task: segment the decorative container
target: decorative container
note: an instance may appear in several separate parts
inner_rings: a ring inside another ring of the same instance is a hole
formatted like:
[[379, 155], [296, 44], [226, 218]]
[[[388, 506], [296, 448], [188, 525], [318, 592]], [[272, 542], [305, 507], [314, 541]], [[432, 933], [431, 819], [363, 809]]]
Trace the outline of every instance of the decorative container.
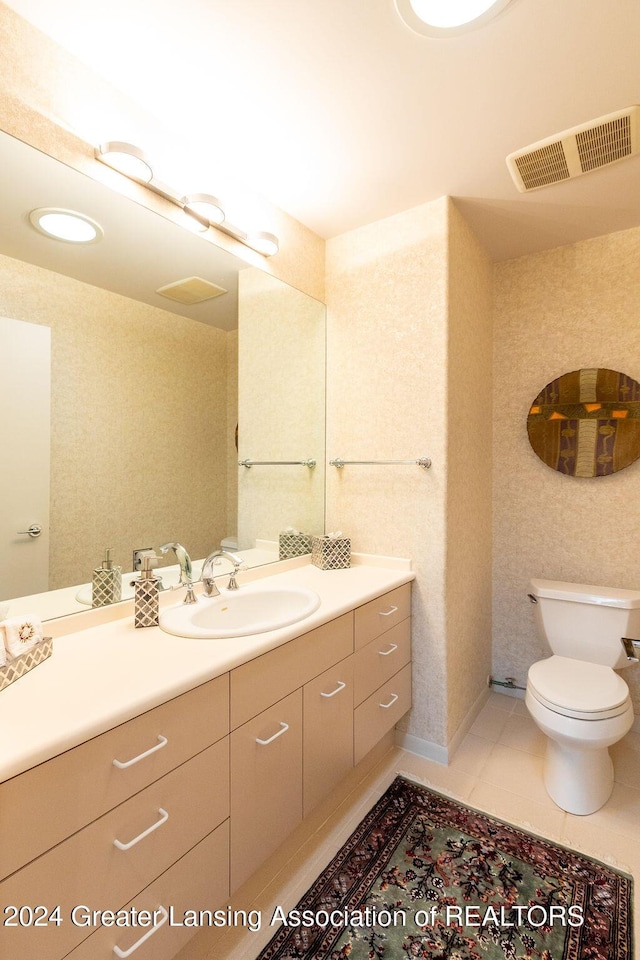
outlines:
[[279, 534], [279, 559], [282, 560], [293, 558], [311, 553], [311, 536], [297, 531], [291, 533], [286, 531]]
[[53, 648], [53, 641], [51, 637], [45, 637], [26, 652], [16, 657], [0, 668], [0, 691], [26, 674], [35, 667], [51, 656]]
[[351, 542], [349, 538], [324, 536], [312, 538], [312, 564], [324, 570], [342, 569], [350, 567]]

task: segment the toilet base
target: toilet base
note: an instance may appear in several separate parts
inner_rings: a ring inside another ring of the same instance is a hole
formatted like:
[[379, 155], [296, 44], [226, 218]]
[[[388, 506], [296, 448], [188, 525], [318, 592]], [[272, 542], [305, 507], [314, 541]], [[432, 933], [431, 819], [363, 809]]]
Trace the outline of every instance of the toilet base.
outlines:
[[614, 783], [614, 775], [613, 764], [607, 748], [577, 749], [548, 738], [544, 768], [544, 784], [551, 799], [562, 809], [574, 815], [588, 815], [595, 812], [603, 806], [611, 795]]

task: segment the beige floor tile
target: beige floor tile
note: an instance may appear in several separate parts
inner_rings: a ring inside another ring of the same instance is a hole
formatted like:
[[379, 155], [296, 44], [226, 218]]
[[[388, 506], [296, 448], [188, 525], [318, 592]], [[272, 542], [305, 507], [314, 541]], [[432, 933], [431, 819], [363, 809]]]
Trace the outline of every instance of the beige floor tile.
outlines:
[[457, 749], [447, 769], [463, 772], [475, 776], [479, 775], [493, 747], [493, 741], [472, 734], [468, 734]]
[[524, 698], [516, 698], [515, 701], [515, 705], [513, 711], [513, 715], [531, 717], [526, 705]]
[[496, 741], [505, 726], [509, 721], [511, 714], [510, 712], [488, 704], [483, 707], [470, 729], [468, 733], [491, 740]]
[[567, 814], [563, 825], [562, 842], [571, 848], [635, 876], [640, 878], [640, 841], [634, 837], [611, 831], [597, 818], [597, 814], [583, 817], [579, 817]]
[[638, 826], [640, 822], [640, 790], [621, 784], [616, 783], [611, 796], [602, 808], [587, 817], [575, 817], [570, 815], [572, 820], [585, 821], [591, 826], [632, 838], [640, 837], [640, 830]]
[[513, 711], [515, 704], [515, 698], [495, 690], [492, 690], [487, 701], [486, 705], [494, 707], [510, 713]]
[[470, 805], [509, 823], [542, 837], [560, 842], [565, 816], [563, 811], [521, 796], [487, 783], [479, 781], [474, 788], [468, 801]]
[[454, 769], [450, 766], [441, 765], [412, 754], [406, 753], [397, 767], [398, 773], [448, 796], [464, 802], [470, 794], [475, 782], [475, 777], [461, 770]]
[[547, 793], [543, 781], [543, 758], [500, 744], [495, 744], [482, 770], [480, 780], [522, 797], [528, 798], [542, 805], [556, 807]]
[[503, 729], [498, 739], [498, 743], [541, 757], [545, 755], [547, 742], [547, 738], [542, 732], [530, 716], [521, 716], [512, 714], [507, 725]]

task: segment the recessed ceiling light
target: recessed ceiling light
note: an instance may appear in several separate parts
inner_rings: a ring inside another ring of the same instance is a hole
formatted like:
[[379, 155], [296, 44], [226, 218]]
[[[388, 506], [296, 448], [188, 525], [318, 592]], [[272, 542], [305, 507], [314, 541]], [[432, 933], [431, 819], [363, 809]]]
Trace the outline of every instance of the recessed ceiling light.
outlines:
[[72, 243], [87, 244], [99, 241], [105, 235], [102, 227], [95, 221], [83, 214], [70, 210], [58, 208], [39, 208], [29, 213], [29, 219], [32, 225], [40, 232], [49, 237]]
[[459, 34], [482, 24], [495, 16], [506, 7], [510, 0], [395, 0], [398, 12], [407, 25], [415, 31], [424, 35], [436, 37], [444, 37]]

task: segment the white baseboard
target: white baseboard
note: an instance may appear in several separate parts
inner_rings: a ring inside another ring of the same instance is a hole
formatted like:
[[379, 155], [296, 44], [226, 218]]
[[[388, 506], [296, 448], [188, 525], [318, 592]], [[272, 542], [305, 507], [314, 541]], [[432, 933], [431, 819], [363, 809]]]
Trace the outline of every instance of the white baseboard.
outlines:
[[473, 723], [487, 701], [491, 691], [487, 686], [479, 695], [462, 722], [447, 747], [411, 734], [396, 730], [396, 745], [417, 755], [447, 766], [471, 727]]

